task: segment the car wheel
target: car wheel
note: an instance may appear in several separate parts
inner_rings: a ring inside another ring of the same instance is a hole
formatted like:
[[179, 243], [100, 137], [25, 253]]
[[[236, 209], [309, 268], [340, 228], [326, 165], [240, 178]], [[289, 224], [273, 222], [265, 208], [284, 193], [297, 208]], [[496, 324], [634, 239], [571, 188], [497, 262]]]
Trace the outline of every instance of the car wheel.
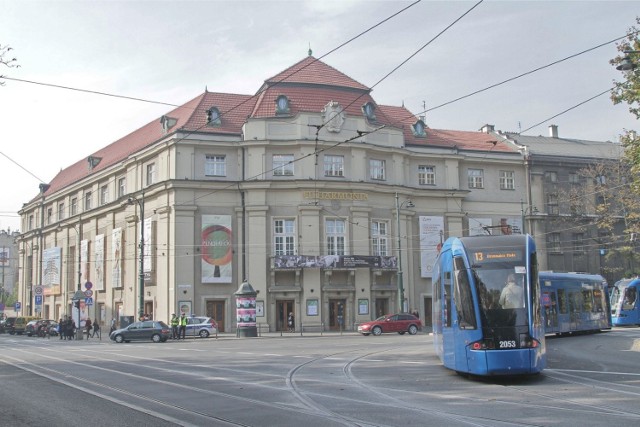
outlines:
[[399, 331], [398, 334], [403, 335], [404, 335], [406, 331]]
[[362, 333], [363, 336], [367, 336], [371, 334], [368, 333]]
[[161, 341], [162, 337], [158, 334], [154, 334], [151, 338], [152, 341], [156, 343], [162, 342]]
[[382, 331], [381, 327], [377, 326], [375, 326], [372, 330], [372, 334], [376, 336], [377, 336], [381, 335]]
[[408, 331], [410, 335], [415, 335], [417, 333], [418, 329], [416, 326], [417, 325], [410, 325]]
[[199, 336], [202, 338], [206, 338], [209, 337], [209, 333], [208, 331], [203, 329], [199, 332]]
[[125, 340], [124, 339], [122, 335], [116, 335], [114, 339], [115, 342], [117, 343], [121, 343]]

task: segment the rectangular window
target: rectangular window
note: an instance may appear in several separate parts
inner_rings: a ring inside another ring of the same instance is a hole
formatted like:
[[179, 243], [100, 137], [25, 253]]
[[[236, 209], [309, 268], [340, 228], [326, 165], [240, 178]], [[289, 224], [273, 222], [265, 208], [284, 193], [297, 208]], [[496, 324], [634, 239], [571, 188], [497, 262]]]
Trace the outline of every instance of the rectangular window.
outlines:
[[484, 176], [483, 169], [468, 169], [468, 184], [469, 188], [484, 188]]
[[28, 219], [28, 230], [33, 230], [34, 224], [34, 219], [33, 215], [30, 215]]
[[551, 215], [558, 215], [559, 213], [558, 199], [558, 195], [555, 193], [549, 193], [547, 196], [547, 213]]
[[370, 178], [373, 180], [386, 180], [385, 171], [385, 160], [370, 159], [369, 163], [370, 167]]
[[102, 186], [100, 190], [100, 205], [104, 205], [108, 203], [109, 201], [109, 191], [108, 186], [104, 185], [106, 186]]
[[548, 239], [548, 251], [557, 253], [561, 252], [560, 239], [560, 233], [550, 233]]
[[345, 255], [345, 246], [346, 238], [345, 231], [346, 233], [345, 221], [341, 219], [327, 219], [325, 225], [325, 229], [327, 245], [327, 255]]
[[149, 186], [155, 183], [157, 179], [157, 175], [155, 162], [150, 164], [146, 166], [146, 182], [147, 186]]
[[274, 255], [295, 255], [296, 248], [295, 231], [295, 219], [278, 219], [274, 221]]
[[222, 155], [206, 155], [205, 162], [205, 176], [226, 176], [226, 156]]
[[273, 155], [272, 159], [273, 173], [274, 176], [294, 176], [294, 165], [293, 167], [294, 155]]
[[514, 190], [515, 188], [515, 175], [514, 171], [500, 171], [500, 189], [505, 190]]
[[388, 232], [388, 222], [384, 221], [372, 221], [371, 227], [372, 245], [372, 254], [375, 256], [388, 256], [389, 239]]
[[544, 173], [545, 181], [552, 183], [556, 183], [557, 181], [557, 172], [553, 171], [547, 171]]
[[121, 198], [125, 196], [126, 194], [126, 178], [123, 177], [118, 179], [118, 198]]
[[595, 183], [599, 185], [606, 185], [606, 177], [603, 175], [599, 175], [595, 177]]
[[435, 185], [435, 166], [424, 166], [422, 165], [418, 167], [418, 176], [420, 185]]
[[328, 177], [344, 177], [344, 156], [338, 155], [324, 155], [324, 175]]
[[92, 209], [92, 193], [91, 191], [87, 191], [85, 194], [84, 200], [85, 200], [84, 206], [84, 210], [87, 211], [91, 209]]
[[53, 221], [53, 210], [52, 208], [48, 208], [47, 211], [46, 223], [49, 224], [51, 224]]
[[580, 254], [585, 252], [585, 248], [584, 235], [583, 233], [574, 233], [573, 236], [573, 247], [574, 253], [578, 253]]
[[58, 206], [58, 221], [65, 219], [65, 204], [63, 203], [59, 203]]
[[573, 185], [577, 185], [580, 183], [580, 179], [578, 174], [574, 173], [569, 173], [568, 178], [569, 183]]
[[70, 213], [72, 216], [77, 214], [78, 212], [78, 202], [77, 198], [72, 198], [71, 201], [71, 208]]

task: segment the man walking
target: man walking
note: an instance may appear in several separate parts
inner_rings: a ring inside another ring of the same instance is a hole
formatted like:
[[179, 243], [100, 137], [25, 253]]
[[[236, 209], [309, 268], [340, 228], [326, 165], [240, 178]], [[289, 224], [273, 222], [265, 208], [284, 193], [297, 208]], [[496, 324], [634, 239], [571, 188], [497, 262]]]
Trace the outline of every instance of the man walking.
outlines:
[[179, 338], [178, 332], [179, 320], [179, 319], [174, 312], [170, 321], [170, 325], [172, 330], [172, 339], [174, 340]]
[[179, 334], [178, 339], [180, 339], [180, 335], [184, 341], [185, 337], [186, 339], [186, 329], [188, 318], [187, 320], [186, 315], [183, 311], [179, 319]]

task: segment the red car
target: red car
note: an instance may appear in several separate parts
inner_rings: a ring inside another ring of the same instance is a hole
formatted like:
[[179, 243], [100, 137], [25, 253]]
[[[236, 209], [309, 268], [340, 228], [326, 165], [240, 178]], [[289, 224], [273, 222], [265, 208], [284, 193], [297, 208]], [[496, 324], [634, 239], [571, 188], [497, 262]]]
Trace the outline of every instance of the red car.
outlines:
[[405, 313], [401, 313], [399, 314], [390, 314], [382, 316], [372, 321], [361, 323], [358, 327], [358, 332], [366, 336], [370, 334], [377, 335], [384, 333], [391, 333], [396, 332], [402, 335], [406, 332], [414, 336], [418, 331], [422, 329], [422, 324], [420, 319], [411, 314]]

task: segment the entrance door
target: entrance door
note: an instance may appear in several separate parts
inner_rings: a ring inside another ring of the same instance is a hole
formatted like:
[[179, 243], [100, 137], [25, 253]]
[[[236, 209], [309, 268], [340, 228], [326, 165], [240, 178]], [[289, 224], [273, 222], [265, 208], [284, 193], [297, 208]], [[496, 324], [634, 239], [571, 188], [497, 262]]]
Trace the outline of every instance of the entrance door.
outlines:
[[216, 322], [218, 326], [218, 332], [225, 332], [225, 300], [211, 300], [206, 302], [206, 316], [213, 318]]
[[425, 297], [424, 300], [424, 313], [425, 311], [424, 319], [423, 323], [425, 327], [432, 328], [432, 298], [430, 297]]
[[346, 299], [329, 299], [329, 330], [344, 330], [346, 322]]
[[[150, 319], [154, 319], [153, 305], [154, 305], [152, 301], [145, 301], [144, 306], [144, 314], [150, 316]], [[155, 319], [158, 320], [160, 319]]]
[[277, 318], [276, 331], [288, 331], [289, 329], [287, 324], [287, 320], [289, 313], [293, 313], [294, 317], [295, 327], [297, 327], [299, 320], [296, 315], [294, 311], [294, 300], [278, 300], [276, 306], [277, 314]]
[[385, 298], [386, 299], [379, 299], [379, 298], [375, 300], [375, 317], [373, 318], [377, 318], [384, 315], [389, 314], [389, 300]]

